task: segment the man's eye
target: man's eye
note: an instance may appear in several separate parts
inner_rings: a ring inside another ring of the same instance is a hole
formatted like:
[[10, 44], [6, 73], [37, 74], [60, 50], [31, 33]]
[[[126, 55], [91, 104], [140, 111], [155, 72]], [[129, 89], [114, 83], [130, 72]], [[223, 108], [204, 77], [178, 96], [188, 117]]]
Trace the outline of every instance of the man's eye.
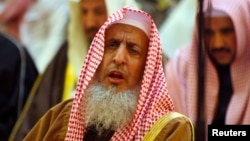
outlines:
[[104, 8], [99, 8], [101, 9], [96, 9], [95, 12], [95, 14], [101, 16], [101, 15], [105, 15], [106, 11]]
[[232, 28], [226, 28], [222, 30], [222, 33], [225, 34], [230, 34], [234, 32], [234, 29]]
[[88, 11], [84, 9], [82, 9], [81, 12], [82, 15], [87, 15], [87, 13]]
[[213, 35], [213, 32], [209, 30], [205, 30], [205, 36], [209, 37]]
[[129, 48], [131, 54], [135, 55], [139, 55], [140, 53], [140, 49], [136, 47], [133, 47]]
[[131, 49], [131, 53], [134, 54], [138, 54], [139, 52], [135, 49]]
[[117, 47], [117, 43], [112, 43], [108, 46], [111, 48], [116, 48]]
[[107, 47], [110, 48], [117, 48], [119, 45], [119, 43], [114, 41], [115, 42], [111, 42], [107, 44]]

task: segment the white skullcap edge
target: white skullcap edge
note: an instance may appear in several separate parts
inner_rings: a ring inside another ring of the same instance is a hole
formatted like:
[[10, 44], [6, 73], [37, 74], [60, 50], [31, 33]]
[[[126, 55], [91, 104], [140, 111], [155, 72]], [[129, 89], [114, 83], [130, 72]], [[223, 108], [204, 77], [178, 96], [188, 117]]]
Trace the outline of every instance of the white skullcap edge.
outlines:
[[131, 25], [136, 27], [140, 29], [145, 32], [145, 33], [149, 38], [150, 28], [151, 22], [149, 17], [146, 15], [142, 13], [129, 11], [126, 11], [126, 14], [123, 19], [120, 20], [113, 23], [119, 23]]
[[223, 11], [215, 9], [210, 9], [212, 10], [207, 10], [204, 14], [205, 17], [229, 17], [229, 15]]

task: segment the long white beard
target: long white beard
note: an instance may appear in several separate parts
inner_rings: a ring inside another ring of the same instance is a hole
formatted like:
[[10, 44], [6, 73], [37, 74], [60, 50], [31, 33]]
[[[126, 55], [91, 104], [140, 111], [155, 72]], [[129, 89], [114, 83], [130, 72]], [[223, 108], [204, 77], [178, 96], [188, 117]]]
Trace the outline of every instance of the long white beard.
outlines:
[[84, 112], [87, 125], [89, 127], [91, 126], [96, 128], [96, 129], [99, 133], [103, 133], [106, 130], [111, 130], [115, 131], [119, 128], [123, 126], [125, 126], [131, 123], [133, 119], [136, 110], [139, 92], [138, 88], [134, 90], [129, 90], [122, 92], [116, 93], [116, 88], [114, 85], [113, 87], [108, 89], [108, 90], [104, 88], [99, 84], [98, 85], [94, 85], [89, 88], [88, 89], [86, 95], [85, 111]]

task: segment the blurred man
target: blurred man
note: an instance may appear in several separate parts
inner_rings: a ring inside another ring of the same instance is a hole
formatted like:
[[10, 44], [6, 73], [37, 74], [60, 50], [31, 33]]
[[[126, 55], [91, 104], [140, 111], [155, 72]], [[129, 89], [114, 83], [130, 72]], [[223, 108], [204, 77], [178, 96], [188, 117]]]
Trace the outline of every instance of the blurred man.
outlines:
[[[249, 12], [250, 0], [240, 0], [236, 1], [232, 0], [206, 0], [203, 11], [204, 19], [203, 32], [204, 50], [203, 56], [205, 64], [204, 77], [204, 99], [205, 97], [204, 109], [201, 110], [204, 116], [205, 126], [209, 124], [218, 124], [222, 125], [229, 124], [250, 124], [250, 89], [249, 85], [250, 79], [250, 73], [249, 69], [250, 65], [249, 61], [250, 57], [249, 50], [250, 49], [248, 41], [250, 37], [250, 25]], [[197, 103], [198, 80], [197, 75], [198, 73], [197, 68], [199, 67], [197, 58], [198, 50], [198, 33], [195, 32], [191, 44], [179, 50], [177, 54], [166, 66], [166, 75], [170, 94], [176, 105], [176, 110], [191, 117], [192, 121], [196, 123], [197, 117], [197, 107], [203, 107]], [[196, 31], [198, 26], [196, 24]]]
[[70, 18], [68, 39], [62, 46], [48, 66], [44, 73], [42, 73], [37, 80], [33, 88], [34, 89], [30, 95], [21, 116], [12, 132], [11, 138], [17, 140], [23, 140], [23, 138], [31, 128], [46, 111], [53, 106], [58, 103], [62, 101], [73, 97], [75, 90], [77, 78], [79, 76], [80, 70], [82, 66], [82, 61], [85, 57], [90, 43], [95, 34], [107, 18], [107, 12], [105, 2], [104, 0], [83, 0], [78, 2], [73, 1], [69, 1], [70, 11]]
[[1, 140], [7, 140], [14, 125], [16, 121], [20, 115], [25, 102], [38, 75], [37, 69], [34, 63], [26, 49], [16, 40], [12, 37], [6, 34], [0, 32], [0, 46], [1, 44], [0, 51], [0, 134]]

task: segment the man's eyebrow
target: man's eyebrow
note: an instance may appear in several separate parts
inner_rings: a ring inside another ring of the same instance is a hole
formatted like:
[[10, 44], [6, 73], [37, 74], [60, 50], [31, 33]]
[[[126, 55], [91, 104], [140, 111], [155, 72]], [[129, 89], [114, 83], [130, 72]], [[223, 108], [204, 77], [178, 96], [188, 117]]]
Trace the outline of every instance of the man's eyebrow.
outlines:
[[105, 42], [120, 42], [120, 40], [114, 37], [108, 39], [106, 39]]

